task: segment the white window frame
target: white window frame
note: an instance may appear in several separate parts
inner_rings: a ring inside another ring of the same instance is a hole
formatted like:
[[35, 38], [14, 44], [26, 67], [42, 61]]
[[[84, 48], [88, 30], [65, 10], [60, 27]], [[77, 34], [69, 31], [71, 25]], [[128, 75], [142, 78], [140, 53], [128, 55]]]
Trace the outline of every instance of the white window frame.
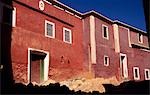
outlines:
[[[108, 41], [109, 39], [109, 29], [107, 25], [102, 24], [102, 33], [103, 38], [107, 39]], [[104, 28], [103, 27], [107, 27], [106, 28], [107, 37], [104, 37]]]
[[[139, 43], [143, 43], [143, 35], [141, 33], [136, 34], [138, 35], [138, 41]], [[141, 37], [139, 37], [139, 35], [141, 35]], [[141, 39], [141, 41], [139, 41]], [[141, 38], [139, 39], [139, 38]]]
[[[70, 29], [63, 27], [63, 40], [65, 43], [72, 44], [72, 33], [71, 29]], [[65, 31], [69, 31], [70, 33], [69, 32], [70, 36], [69, 35], [70, 38], [70, 42], [66, 41], [65, 40]]]
[[[109, 62], [110, 60], [108, 56], [106, 55], [104, 55], [104, 61], [104, 66], [109, 66]], [[106, 56], [107, 58], [107, 64], [105, 64], [106, 63], [105, 60]]]
[[[140, 80], [140, 72], [139, 67], [133, 67], [134, 80]], [[137, 73], [138, 77], [134, 76], [137, 75], [135, 73], [135, 69], [137, 69]]]
[[[45, 20], [45, 36], [51, 38], [55, 38], [55, 23], [51, 22], [47, 20]], [[53, 31], [53, 35], [51, 36], [47, 34], [47, 23], [52, 25], [53, 30], [52, 33]]]
[[12, 16], [12, 27], [16, 27], [16, 7], [13, 7]]
[[[150, 80], [150, 69], [146, 69], [144, 70], [145, 76], [145, 80]], [[148, 79], [146, 76], [146, 71], [148, 71]]]
[[[123, 53], [120, 53], [120, 63], [121, 73], [124, 78], [128, 78], [128, 62], [127, 55]], [[122, 63], [121, 56], [124, 56], [126, 58], [123, 60], [123, 64]], [[123, 66], [123, 69], [122, 67]]]

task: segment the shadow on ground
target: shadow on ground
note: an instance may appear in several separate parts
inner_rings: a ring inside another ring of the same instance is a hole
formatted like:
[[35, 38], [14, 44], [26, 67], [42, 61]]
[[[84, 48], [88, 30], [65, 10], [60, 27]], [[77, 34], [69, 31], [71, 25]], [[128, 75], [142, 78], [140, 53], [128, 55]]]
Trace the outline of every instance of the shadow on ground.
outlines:
[[[69, 88], [65, 86], [60, 86], [60, 84], [58, 83], [54, 84], [50, 84], [47, 86], [37, 86], [36, 84], [34, 87], [32, 83], [31, 83], [27, 85], [27, 86], [20, 83], [17, 83], [12, 85], [7, 87], [7, 88], [2, 90], [2, 94], [100, 94], [99, 92], [95, 91], [94, 91], [90, 93], [89, 93], [78, 91], [77, 92], [69, 90]], [[150, 94], [149, 91], [149, 85], [150, 81], [143, 81], [139, 82], [129, 81], [130, 82], [125, 82], [121, 84], [118, 86], [114, 86], [110, 84], [104, 84], [104, 86], [106, 90], [106, 92], [102, 94]]]

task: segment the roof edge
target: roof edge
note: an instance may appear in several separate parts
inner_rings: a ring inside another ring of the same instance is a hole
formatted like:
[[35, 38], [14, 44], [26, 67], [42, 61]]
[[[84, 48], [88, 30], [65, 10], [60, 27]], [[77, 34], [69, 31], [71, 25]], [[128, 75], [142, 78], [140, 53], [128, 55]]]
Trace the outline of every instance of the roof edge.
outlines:
[[88, 15], [97, 15], [95, 16], [100, 17], [108, 21], [108, 22], [121, 24], [122, 25], [131, 29], [136, 30], [139, 32], [144, 33], [142, 34], [147, 34], [147, 32], [143, 30], [139, 29], [135, 27], [125, 23], [118, 20], [112, 20], [109, 18], [99, 13], [94, 10], [89, 11], [84, 13], [82, 13], [66, 5], [62, 3], [57, 0], [42, 0], [45, 1], [49, 2], [55, 5], [58, 5], [69, 11], [74, 12], [74, 14], [81, 17], [82, 18]]
[[115, 20], [112, 22], [120, 24], [127, 27], [138, 31], [142, 33], [147, 34], [147, 32], [143, 30], [139, 29], [135, 27], [125, 23], [118, 20]]

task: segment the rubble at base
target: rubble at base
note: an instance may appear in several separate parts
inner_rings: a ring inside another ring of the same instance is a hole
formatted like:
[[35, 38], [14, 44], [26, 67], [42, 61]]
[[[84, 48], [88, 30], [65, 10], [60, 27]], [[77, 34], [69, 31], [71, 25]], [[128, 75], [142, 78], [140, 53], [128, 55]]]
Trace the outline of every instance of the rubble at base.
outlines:
[[[87, 93], [95, 91], [97, 91], [101, 93], [104, 93], [105, 91], [105, 89], [103, 85], [101, 84], [109, 84], [116, 85], [114, 86], [120, 85], [121, 82], [118, 82], [116, 78], [117, 77], [113, 77], [111, 78], [106, 79], [102, 78], [94, 78], [90, 79], [84, 78], [78, 78], [70, 79], [65, 81], [59, 82], [61, 86], [65, 85], [66, 86], [71, 90], [78, 91], [87, 92]], [[45, 82], [40, 84], [41, 85], [49, 85], [51, 83], [57, 83], [57, 82], [53, 80], [49, 80]]]

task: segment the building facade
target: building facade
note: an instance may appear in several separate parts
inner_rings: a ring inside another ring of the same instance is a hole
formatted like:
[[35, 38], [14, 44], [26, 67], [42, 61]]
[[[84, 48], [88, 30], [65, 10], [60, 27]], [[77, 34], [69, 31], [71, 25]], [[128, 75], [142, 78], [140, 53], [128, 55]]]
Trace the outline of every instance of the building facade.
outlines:
[[12, 22], [11, 49], [11, 56], [12, 62], [13, 76], [15, 81], [24, 83], [35, 82], [40, 83], [49, 79], [52, 79], [58, 81], [62, 81], [68, 79], [79, 77], [85, 77], [91, 74], [91, 76], [96, 77], [109, 78], [115, 76], [119, 80], [150, 80], [150, 50], [149, 50], [147, 33], [141, 30], [126, 24], [119, 21], [114, 21], [94, 11], [91, 11], [83, 14], [63, 4], [58, 1], [52, 0], [36, 0], [32, 1], [26, 0], [13, 0]]

